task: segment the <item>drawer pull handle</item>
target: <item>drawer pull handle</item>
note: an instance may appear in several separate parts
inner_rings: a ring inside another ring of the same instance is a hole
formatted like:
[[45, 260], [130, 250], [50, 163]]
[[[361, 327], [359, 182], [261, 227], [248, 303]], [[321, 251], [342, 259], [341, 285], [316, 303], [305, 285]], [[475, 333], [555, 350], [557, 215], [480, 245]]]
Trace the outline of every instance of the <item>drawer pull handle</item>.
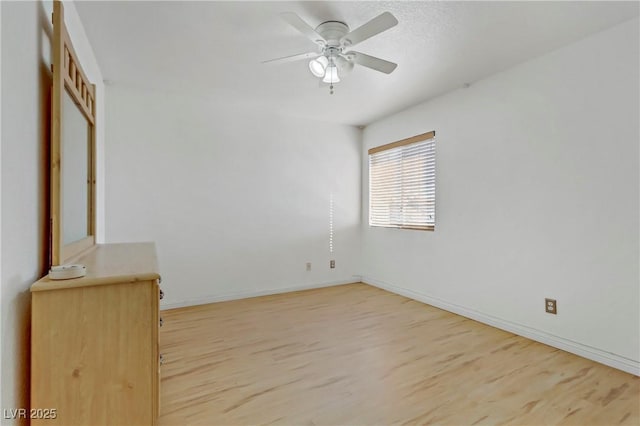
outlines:
[[161, 316], [159, 319], [159, 326], [162, 327], [163, 325], [163, 319]]

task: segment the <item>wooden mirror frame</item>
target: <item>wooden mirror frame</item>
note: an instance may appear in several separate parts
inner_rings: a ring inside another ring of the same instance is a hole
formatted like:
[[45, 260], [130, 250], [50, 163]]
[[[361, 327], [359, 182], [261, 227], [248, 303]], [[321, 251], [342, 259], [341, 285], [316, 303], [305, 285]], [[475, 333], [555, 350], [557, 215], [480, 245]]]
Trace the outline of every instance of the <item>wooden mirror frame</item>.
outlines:
[[[96, 128], [95, 95], [95, 85], [90, 83], [81, 67], [64, 23], [64, 13], [61, 1], [55, 0], [54, 4], [53, 19], [53, 75], [51, 128], [50, 196], [51, 232], [51, 266], [60, 265], [95, 246], [96, 226]], [[85, 117], [89, 126], [88, 157], [88, 176], [87, 237], [67, 244], [63, 243], [63, 225], [61, 208], [62, 204], [61, 171], [64, 166], [61, 156], [63, 113], [63, 99], [66, 91]]]

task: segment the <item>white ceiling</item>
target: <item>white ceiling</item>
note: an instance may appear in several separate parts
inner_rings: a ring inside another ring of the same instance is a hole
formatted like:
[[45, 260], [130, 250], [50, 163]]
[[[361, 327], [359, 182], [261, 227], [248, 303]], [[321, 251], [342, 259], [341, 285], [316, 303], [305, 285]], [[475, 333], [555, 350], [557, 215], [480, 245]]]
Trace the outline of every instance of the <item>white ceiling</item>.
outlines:
[[[113, 84], [196, 94], [227, 108], [260, 109], [290, 116], [312, 117], [318, 120], [364, 126], [380, 118], [555, 49], [639, 15], [639, 2], [419, 2], [384, 1], [330, 2], [185, 2], [76, 1], [76, 6], [105, 78]], [[293, 11], [313, 27], [327, 20], [345, 21], [353, 30], [384, 11], [389, 11], [400, 21], [397, 26], [359, 44], [356, 50], [398, 63], [398, 67], [390, 76], [359, 66], [337, 86], [332, 96], [308, 70], [307, 61], [278, 64], [261, 64], [264, 60], [315, 50], [315, 45], [279, 17], [279, 12]]]

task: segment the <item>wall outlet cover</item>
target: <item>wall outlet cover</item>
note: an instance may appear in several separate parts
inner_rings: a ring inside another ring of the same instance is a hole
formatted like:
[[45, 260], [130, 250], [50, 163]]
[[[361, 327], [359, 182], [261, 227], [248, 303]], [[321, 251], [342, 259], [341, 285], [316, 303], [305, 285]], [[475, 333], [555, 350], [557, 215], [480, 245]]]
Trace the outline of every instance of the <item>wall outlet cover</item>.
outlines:
[[545, 298], [545, 311], [548, 313], [553, 314], [557, 314], [557, 303], [555, 299], [553, 299]]

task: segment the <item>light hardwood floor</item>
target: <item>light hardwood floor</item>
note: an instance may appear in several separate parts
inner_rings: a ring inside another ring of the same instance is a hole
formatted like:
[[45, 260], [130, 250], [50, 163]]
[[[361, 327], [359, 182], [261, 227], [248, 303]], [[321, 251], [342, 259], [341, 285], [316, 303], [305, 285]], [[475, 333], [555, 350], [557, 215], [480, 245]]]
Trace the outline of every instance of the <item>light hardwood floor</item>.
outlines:
[[161, 351], [164, 355], [161, 384], [161, 425], [244, 425], [267, 424], [302, 425], [354, 425], [423, 424], [455, 425], [496, 424], [532, 425], [555, 424], [593, 425], [640, 424], [640, 378], [527, 339], [364, 284], [352, 284], [335, 287], [163, 311], [164, 325], [161, 330]]

